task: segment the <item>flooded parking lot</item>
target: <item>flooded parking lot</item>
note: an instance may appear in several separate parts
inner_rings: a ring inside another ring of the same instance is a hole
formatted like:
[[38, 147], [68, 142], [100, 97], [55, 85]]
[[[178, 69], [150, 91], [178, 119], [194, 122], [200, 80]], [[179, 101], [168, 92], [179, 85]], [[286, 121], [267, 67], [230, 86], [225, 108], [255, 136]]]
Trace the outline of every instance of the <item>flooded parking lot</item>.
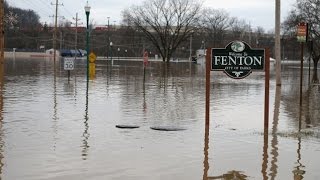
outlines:
[[[1, 123], [0, 130], [0, 179], [22, 179], [26, 180], [47, 179], [113, 179], [147, 180], [174, 179], [246, 179], [320, 179], [319, 157], [320, 153], [320, 88], [319, 83], [312, 84], [312, 80], [316, 80], [316, 76], [310, 76], [310, 86], [307, 68], [304, 72], [303, 100], [300, 108], [299, 101], [299, 64], [286, 63], [282, 68], [282, 87], [276, 87], [274, 73], [271, 73], [270, 88], [269, 130], [264, 132], [264, 73], [254, 73], [242, 80], [234, 80], [219, 72], [211, 72], [210, 93], [210, 127], [205, 127], [205, 66], [188, 62], [171, 63], [168, 67], [161, 62], [151, 62], [144, 72], [141, 61], [115, 61], [113, 65], [108, 61], [98, 61], [96, 67], [96, 76], [87, 81], [85, 64], [84, 60], [78, 60], [69, 80], [60, 60], [55, 63], [49, 59], [27, 59], [6, 59], [1, 75], [0, 114]], [[183, 131], [156, 131], [149, 127], [178, 127]], [[116, 128], [115, 125], [134, 125], [140, 128], [128, 129]]]

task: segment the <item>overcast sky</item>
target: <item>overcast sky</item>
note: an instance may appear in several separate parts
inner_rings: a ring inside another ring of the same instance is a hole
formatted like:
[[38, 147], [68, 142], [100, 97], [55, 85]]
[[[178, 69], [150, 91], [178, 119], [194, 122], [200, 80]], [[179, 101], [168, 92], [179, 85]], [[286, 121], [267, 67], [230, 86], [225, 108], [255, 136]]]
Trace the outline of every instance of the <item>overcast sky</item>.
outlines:
[[[251, 27], [261, 26], [268, 30], [273, 30], [274, 26], [275, 8], [275, 0], [205, 0], [204, 7], [209, 7], [217, 9], [225, 9], [231, 16], [235, 16], [245, 20], [253, 26]], [[107, 17], [110, 17], [110, 24], [119, 24], [121, 21], [121, 11], [129, 7], [134, 4], [139, 6], [145, 0], [88, 0], [91, 7], [90, 19], [100, 25], [107, 25]], [[31, 9], [38, 13], [41, 18], [41, 22], [46, 22], [50, 25], [53, 21], [52, 15], [53, 17], [55, 10], [55, 6], [50, 4], [55, 4], [55, 0], [6, 0], [10, 5], [25, 9]], [[82, 22], [85, 23], [85, 18], [84, 7], [86, 3], [86, 0], [59, 0], [59, 4], [63, 3], [63, 6], [59, 6], [59, 16], [63, 16], [67, 19], [71, 21], [77, 12]], [[297, 0], [281, 0], [281, 14], [283, 20], [296, 1]]]

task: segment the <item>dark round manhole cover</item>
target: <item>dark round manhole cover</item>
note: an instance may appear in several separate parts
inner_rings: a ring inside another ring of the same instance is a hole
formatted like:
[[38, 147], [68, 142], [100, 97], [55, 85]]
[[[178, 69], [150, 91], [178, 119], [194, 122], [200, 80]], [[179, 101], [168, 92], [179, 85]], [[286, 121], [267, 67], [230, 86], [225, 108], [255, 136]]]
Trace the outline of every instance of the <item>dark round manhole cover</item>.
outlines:
[[187, 130], [185, 128], [170, 126], [154, 126], [149, 128], [152, 128], [150, 129], [161, 131], [178, 131]]
[[117, 125], [114, 127], [125, 129], [133, 129], [138, 128], [141, 126], [133, 125]]

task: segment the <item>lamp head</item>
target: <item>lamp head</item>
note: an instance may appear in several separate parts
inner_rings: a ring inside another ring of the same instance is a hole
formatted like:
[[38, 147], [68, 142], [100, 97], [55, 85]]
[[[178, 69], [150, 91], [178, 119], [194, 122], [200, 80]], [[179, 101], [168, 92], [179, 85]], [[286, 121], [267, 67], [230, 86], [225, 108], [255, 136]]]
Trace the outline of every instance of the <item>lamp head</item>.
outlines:
[[87, 0], [86, 6], [84, 7], [86, 14], [90, 13], [90, 11], [91, 7], [89, 5]]

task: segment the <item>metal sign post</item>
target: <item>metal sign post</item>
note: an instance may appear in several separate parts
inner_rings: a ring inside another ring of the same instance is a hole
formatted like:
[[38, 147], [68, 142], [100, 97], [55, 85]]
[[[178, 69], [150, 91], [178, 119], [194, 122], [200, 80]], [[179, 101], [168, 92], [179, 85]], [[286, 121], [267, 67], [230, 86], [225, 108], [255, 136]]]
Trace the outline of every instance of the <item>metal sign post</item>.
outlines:
[[148, 64], [148, 59], [149, 61], [148, 55], [148, 51], [145, 51], [143, 55], [143, 73], [144, 75], [143, 82], [145, 82], [146, 68], [146, 67]]
[[68, 74], [68, 81], [70, 81], [70, 70], [74, 70], [74, 58], [64, 58], [64, 70], [67, 70]]
[[297, 31], [297, 41], [300, 42], [301, 46], [301, 57], [300, 74], [300, 99], [299, 103], [301, 107], [302, 104], [302, 94], [303, 76], [303, 65], [304, 47], [304, 43], [308, 42], [307, 41], [308, 29], [308, 24], [303, 22], [302, 22], [298, 24]]

